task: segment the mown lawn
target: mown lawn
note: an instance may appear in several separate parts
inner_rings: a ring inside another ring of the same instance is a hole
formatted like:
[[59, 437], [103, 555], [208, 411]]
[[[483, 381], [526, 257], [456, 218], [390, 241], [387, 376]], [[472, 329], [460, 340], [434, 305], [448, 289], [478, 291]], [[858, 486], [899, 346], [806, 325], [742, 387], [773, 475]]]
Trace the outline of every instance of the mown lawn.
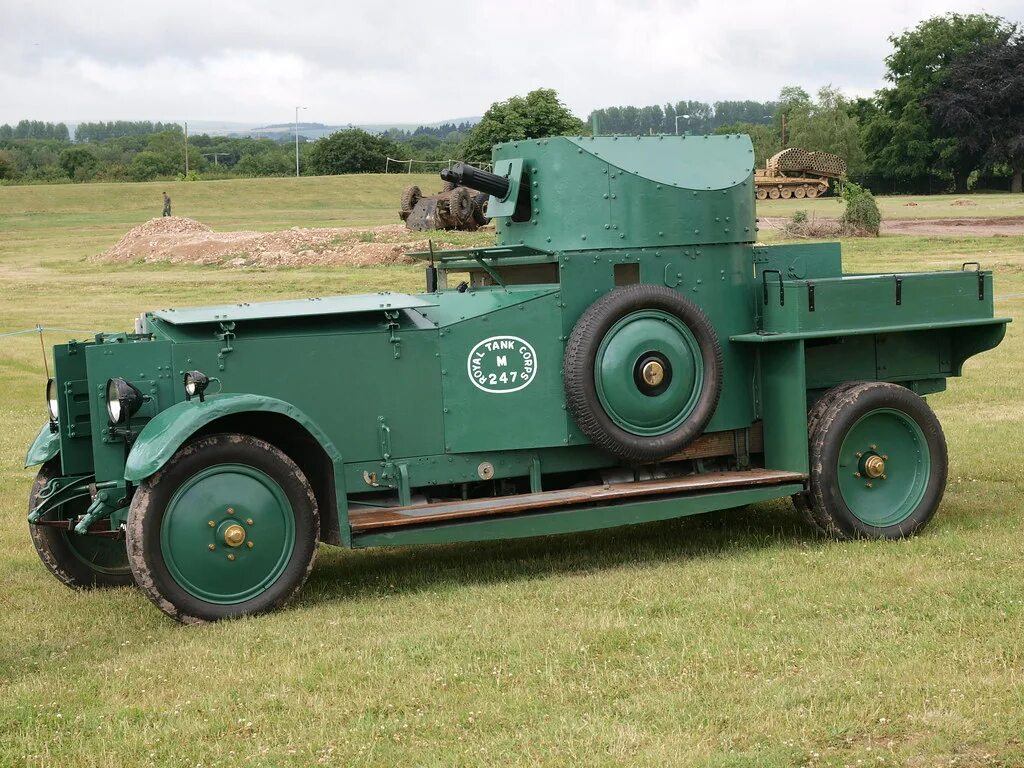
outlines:
[[[946, 430], [951, 456], [950, 485], [937, 518], [921, 537], [900, 543], [832, 543], [813, 538], [786, 502], [655, 525], [538, 540], [360, 552], [324, 548], [300, 602], [280, 614], [211, 626], [184, 628], [169, 622], [133, 589], [73, 594], [48, 575], [29, 544], [23, 509], [33, 473], [20, 467], [24, 451], [44, 417], [42, 360], [37, 335], [1, 337], [0, 524], [0, 765], [57, 766], [559, 765], [786, 766], [1015, 766], [1024, 763], [1024, 477], [1018, 450], [1024, 430], [1024, 334], [1016, 321], [999, 349], [973, 359], [947, 392], [930, 398]], [[83, 260], [114, 243], [127, 228], [159, 213], [160, 184], [0, 188], [0, 334], [40, 324], [75, 329], [123, 329], [139, 311], [160, 306], [419, 287], [423, 272], [416, 267], [268, 271], [140, 266], [115, 270]], [[176, 210], [222, 229], [390, 223], [405, 176], [169, 184]], [[844, 243], [848, 268], [859, 271], [949, 267], [974, 259], [996, 269], [997, 311], [1018, 318], [1024, 305], [1024, 238], [885, 237]]]

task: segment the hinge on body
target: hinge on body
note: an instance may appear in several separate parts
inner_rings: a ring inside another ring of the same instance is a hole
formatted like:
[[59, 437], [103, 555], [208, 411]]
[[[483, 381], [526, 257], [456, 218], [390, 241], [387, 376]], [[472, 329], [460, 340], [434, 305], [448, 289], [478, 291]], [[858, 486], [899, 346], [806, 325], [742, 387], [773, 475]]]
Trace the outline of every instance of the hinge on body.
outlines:
[[400, 326], [398, 322], [399, 313], [397, 311], [393, 312], [385, 311], [385, 317], [387, 321], [387, 328], [389, 332], [389, 342], [393, 345], [394, 351], [394, 358], [399, 360], [401, 353], [401, 338], [396, 334]]
[[233, 352], [232, 341], [235, 337], [234, 329], [236, 324], [232, 321], [220, 323], [221, 333], [215, 335], [223, 344], [217, 356], [219, 370], [225, 370], [225, 357], [228, 353]]

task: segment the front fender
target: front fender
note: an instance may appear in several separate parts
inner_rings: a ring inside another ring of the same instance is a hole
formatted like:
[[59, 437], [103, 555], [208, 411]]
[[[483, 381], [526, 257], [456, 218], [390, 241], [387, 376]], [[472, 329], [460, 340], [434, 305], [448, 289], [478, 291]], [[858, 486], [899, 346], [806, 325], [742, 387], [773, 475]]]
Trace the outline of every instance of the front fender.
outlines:
[[25, 459], [25, 468], [43, 464], [58, 455], [60, 448], [60, 439], [59, 432], [52, 431], [49, 422], [43, 425], [29, 449]]
[[333, 443], [314, 422], [299, 409], [279, 399], [254, 394], [225, 394], [208, 397], [203, 403], [196, 399], [176, 404], [162, 411], [145, 426], [133, 444], [125, 466], [125, 479], [136, 483], [157, 472], [190, 437], [209, 423], [226, 416], [246, 412], [273, 412], [289, 417], [302, 426], [319, 442], [334, 465], [336, 477], [342, 474], [342, 457]]

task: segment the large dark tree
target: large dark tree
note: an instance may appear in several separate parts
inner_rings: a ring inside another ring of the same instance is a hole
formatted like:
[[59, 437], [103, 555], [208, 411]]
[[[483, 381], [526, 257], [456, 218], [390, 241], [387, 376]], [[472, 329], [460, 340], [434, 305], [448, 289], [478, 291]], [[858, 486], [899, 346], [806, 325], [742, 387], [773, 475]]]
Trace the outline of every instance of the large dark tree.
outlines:
[[1008, 164], [1012, 172], [1011, 191], [1021, 192], [1024, 173], [1024, 35], [1016, 34], [1004, 43], [993, 44], [970, 56], [962, 57], [953, 63], [943, 86], [929, 101], [929, 105], [941, 126], [955, 135], [965, 150], [991, 165]]
[[980, 155], [964, 145], [937, 121], [926, 107], [926, 103], [944, 83], [954, 62], [962, 58], [975, 56], [989, 46], [1004, 43], [1015, 29], [1001, 18], [986, 14], [948, 14], [927, 19], [911, 30], [890, 38], [895, 50], [886, 60], [886, 78], [892, 85], [878, 93], [879, 109], [865, 126], [865, 148], [877, 175], [894, 179], [901, 188], [909, 189], [920, 185], [937, 169], [951, 175], [956, 191], [966, 191], [967, 177], [981, 162]]

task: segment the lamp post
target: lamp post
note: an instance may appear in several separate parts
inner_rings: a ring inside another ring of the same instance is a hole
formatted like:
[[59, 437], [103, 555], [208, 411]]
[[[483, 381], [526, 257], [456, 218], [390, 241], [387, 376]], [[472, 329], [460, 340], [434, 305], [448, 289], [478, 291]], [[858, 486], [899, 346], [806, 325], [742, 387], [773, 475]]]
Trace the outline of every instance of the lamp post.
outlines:
[[692, 115], [686, 114], [681, 115], [675, 115], [675, 134], [678, 135], [679, 131], [678, 121], [682, 118], [688, 121]]
[[300, 109], [308, 109], [307, 107], [297, 106], [295, 108], [295, 119], [294, 123], [295, 127], [295, 157], [296, 177], [299, 177], [300, 173], [299, 162], [299, 145], [298, 122], [298, 113]]

